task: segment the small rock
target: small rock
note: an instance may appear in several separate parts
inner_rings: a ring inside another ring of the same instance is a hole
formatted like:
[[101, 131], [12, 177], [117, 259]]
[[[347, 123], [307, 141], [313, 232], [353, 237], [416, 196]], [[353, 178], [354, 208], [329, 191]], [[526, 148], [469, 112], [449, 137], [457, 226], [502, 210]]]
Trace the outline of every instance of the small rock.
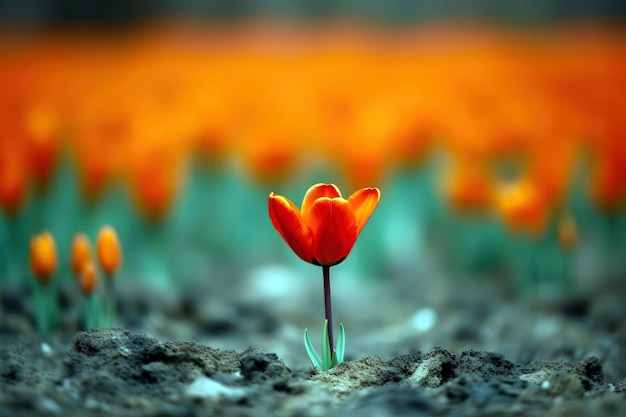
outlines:
[[532, 373], [527, 374], [523, 374], [519, 376], [519, 379], [523, 381], [535, 384], [540, 384], [544, 383], [551, 374], [548, 371], [544, 370], [539, 370], [539, 371]]
[[221, 396], [229, 397], [229, 398], [242, 396], [245, 392], [241, 389], [226, 386], [216, 381], [206, 377], [200, 377], [193, 382], [186, 388], [185, 393], [187, 396], [199, 398], [217, 398]]
[[44, 342], [44, 343], [41, 344], [41, 349], [44, 354], [45, 355], [49, 357], [53, 355], [54, 352], [50, 345]]
[[56, 415], [61, 413], [61, 409], [57, 403], [53, 400], [49, 398], [45, 397], [39, 400], [38, 407], [43, 412]]
[[410, 320], [412, 327], [419, 333], [425, 332], [429, 330], [435, 326], [437, 319], [437, 314], [435, 310], [431, 308], [422, 308], [414, 313]]
[[422, 360], [413, 373], [408, 379], [409, 383], [432, 388], [437, 387], [455, 376], [455, 357], [449, 352], [439, 347], [435, 347], [424, 356]]
[[252, 350], [243, 353], [240, 360], [241, 368], [241, 373], [245, 380], [256, 382], [263, 380], [279, 377], [285, 377], [289, 374], [289, 370], [279, 358], [274, 354], [266, 354]]

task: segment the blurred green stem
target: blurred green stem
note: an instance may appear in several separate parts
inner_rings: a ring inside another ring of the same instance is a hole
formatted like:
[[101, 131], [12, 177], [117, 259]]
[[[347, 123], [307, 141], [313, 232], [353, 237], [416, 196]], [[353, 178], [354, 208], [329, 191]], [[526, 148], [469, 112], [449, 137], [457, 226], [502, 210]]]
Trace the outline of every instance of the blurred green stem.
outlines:
[[107, 327], [115, 327], [116, 323], [115, 301], [114, 286], [114, 274], [105, 274], [105, 289], [104, 308], [105, 320], [103, 324]]
[[24, 231], [18, 216], [6, 218], [7, 238], [6, 244], [7, 272], [6, 281], [9, 286], [13, 286], [19, 284], [20, 279], [20, 265], [28, 265], [27, 263], [21, 264], [24, 260], [22, 255], [23, 251], [22, 248], [27, 247], [23, 237], [24, 235]]
[[34, 289], [34, 305], [36, 325], [39, 332], [45, 335], [49, 333], [52, 330], [54, 317], [56, 315], [54, 310], [56, 307], [55, 302], [56, 300], [55, 293], [51, 284], [49, 281], [44, 282], [36, 281]]
[[100, 324], [100, 312], [98, 300], [96, 294], [92, 293], [85, 297], [85, 328], [88, 329], [98, 328]]

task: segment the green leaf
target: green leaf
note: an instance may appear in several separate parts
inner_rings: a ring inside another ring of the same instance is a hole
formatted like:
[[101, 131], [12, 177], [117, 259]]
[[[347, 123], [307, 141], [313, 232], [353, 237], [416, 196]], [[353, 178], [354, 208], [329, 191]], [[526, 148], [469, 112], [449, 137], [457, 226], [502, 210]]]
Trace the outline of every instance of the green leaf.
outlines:
[[345, 348], [345, 330], [343, 324], [340, 325], [339, 333], [335, 352], [333, 358], [333, 366], [337, 365], [343, 362], [344, 358]]
[[305, 348], [312, 364], [316, 369], [320, 370], [324, 370], [322, 365], [322, 361], [312, 345], [308, 333], [308, 329], [305, 329], [304, 334], [304, 342]]
[[332, 363], [331, 348], [328, 339], [328, 320], [325, 320], [322, 336], [322, 370], [324, 371], [329, 369], [332, 367]]

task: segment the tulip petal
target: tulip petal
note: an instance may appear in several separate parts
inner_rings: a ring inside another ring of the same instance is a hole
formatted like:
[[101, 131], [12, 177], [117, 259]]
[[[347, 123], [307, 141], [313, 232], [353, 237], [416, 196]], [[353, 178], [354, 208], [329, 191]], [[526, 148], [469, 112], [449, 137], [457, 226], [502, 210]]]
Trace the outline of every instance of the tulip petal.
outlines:
[[349, 202], [342, 198], [335, 198], [321, 197], [315, 200], [310, 210], [310, 215], [306, 220], [312, 232], [313, 238], [311, 247], [313, 262], [320, 265], [332, 266], [344, 260], [352, 249], [358, 234], [355, 214]]
[[354, 211], [356, 217], [357, 231], [357, 235], [359, 234], [375, 209], [380, 199], [380, 191], [376, 188], [363, 188], [352, 194], [348, 199]]
[[332, 198], [341, 197], [341, 193], [337, 186], [330, 184], [319, 183], [310, 187], [305, 194], [302, 202], [301, 209], [302, 216], [304, 219], [308, 219], [312, 207], [314, 202], [319, 198], [324, 197]]
[[295, 253], [302, 259], [307, 262], [312, 263], [311, 248], [311, 231], [307, 225], [303, 220], [299, 211], [293, 202], [285, 197], [271, 193], [268, 200], [269, 214], [273, 225], [284, 240]]

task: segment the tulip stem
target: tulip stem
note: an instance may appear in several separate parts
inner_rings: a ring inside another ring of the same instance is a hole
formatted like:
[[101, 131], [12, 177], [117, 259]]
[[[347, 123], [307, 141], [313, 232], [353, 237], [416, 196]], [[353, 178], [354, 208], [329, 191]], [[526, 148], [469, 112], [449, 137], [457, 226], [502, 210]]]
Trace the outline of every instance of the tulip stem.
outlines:
[[334, 356], [333, 330], [332, 319], [332, 306], [331, 301], [330, 278], [330, 266], [322, 266], [323, 271], [324, 285], [325, 316], [328, 323], [328, 340], [331, 352], [331, 357]]
[[53, 318], [54, 301], [52, 288], [50, 283], [37, 281], [35, 284], [35, 318], [38, 331], [42, 334], [47, 335], [52, 330], [53, 324], [52, 322]]
[[114, 286], [114, 279], [113, 274], [106, 274], [105, 279], [105, 295], [104, 304], [105, 316], [105, 320], [104, 327], [116, 327], [116, 320]]

